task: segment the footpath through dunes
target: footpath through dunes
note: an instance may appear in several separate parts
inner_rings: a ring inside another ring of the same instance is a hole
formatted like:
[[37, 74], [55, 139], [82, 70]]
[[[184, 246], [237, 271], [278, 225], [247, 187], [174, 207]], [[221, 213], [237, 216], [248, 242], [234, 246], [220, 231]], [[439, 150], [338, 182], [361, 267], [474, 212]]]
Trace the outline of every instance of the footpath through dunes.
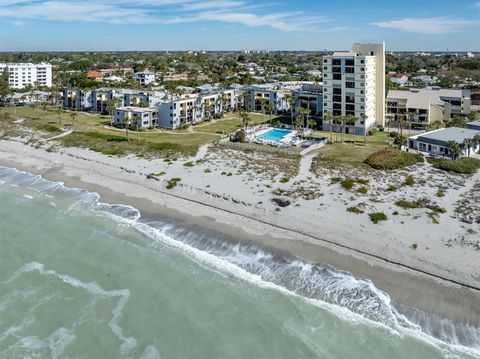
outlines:
[[[455, 247], [451, 248], [441, 245], [425, 252], [431, 257], [402, 245], [401, 238], [391, 239], [392, 231], [405, 231], [406, 227], [376, 226], [367, 225], [359, 219], [344, 221], [344, 205], [328, 198], [342, 197], [343, 190], [332, 187], [317, 201], [304, 201], [300, 207], [294, 207], [278, 213], [270, 202], [271, 195], [250, 189], [261, 182], [252, 179], [248, 173], [227, 177], [218, 172], [205, 173], [205, 169], [212, 167], [212, 161], [205, 161], [192, 167], [185, 167], [182, 160], [170, 165], [134, 158], [122, 158], [108, 157], [87, 151], [75, 149], [63, 150], [59, 153], [50, 153], [12, 142], [4, 142], [9, 148], [7, 152], [0, 152], [0, 157], [5, 164], [44, 174], [48, 178], [63, 181], [71, 186], [87, 188], [101, 194], [104, 201], [112, 203], [129, 203], [146, 214], [183, 218], [190, 222], [248, 239], [274, 248], [286, 250], [314, 263], [327, 263], [350, 272], [356, 276], [372, 279], [376, 287], [388, 293], [394, 301], [452, 320], [457, 323], [478, 327], [480, 315], [478, 305], [478, 291], [453, 284], [451, 280], [461, 283], [471, 280], [475, 285], [474, 277], [470, 279], [464, 275], [475, 268], [475, 251], [468, 252]], [[180, 176], [182, 183], [172, 190], [166, 190], [163, 179], [153, 181], [146, 178], [147, 173], [158, 172], [160, 166], [164, 166], [168, 174], [165, 178]], [[222, 171], [236, 173], [230, 158], [216, 161]], [[411, 231], [405, 235], [425, 230], [425, 224], [413, 222]], [[228, 194], [244, 198], [246, 204], [236, 203], [228, 198]], [[212, 186], [211, 192], [220, 193], [220, 198], [207, 194], [208, 186]], [[320, 202], [328, 205], [329, 209], [318, 210]], [[446, 225], [439, 225], [434, 234], [446, 229]], [[454, 259], [461, 255], [465, 259], [461, 262]], [[315, 233], [308, 233], [309, 228], [315, 228]], [[21, 157], [10, 155], [19, 152]], [[257, 204], [260, 198], [265, 203]]]
[[[0, 168], [0, 199], [8, 205], [0, 209], [2, 229], [7, 236], [3, 242], [15, 254], [1, 259], [6, 272], [0, 276], [0, 300], [6, 305], [0, 308], [15, 313], [17, 317], [5, 316], [7, 326], [20, 319], [25, 324], [8, 329], [16, 335], [0, 336], [0, 353], [22, 356], [27, 351], [36, 355], [56, 354], [75, 357], [79, 351], [94, 356], [144, 357], [145, 353], [159, 356], [180, 355], [186, 358], [202, 356], [221, 359], [227, 351], [260, 358], [314, 358], [339, 356], [366, 358], [454, 357], [473, 358], [478, 355], [475, 330], [457, 332], [452, 324], [428, 321], [426, 327], [439, 329], [439, 337], [435, 338], [397, 311], [387, 294], [377, 289], [370, 280], [360, 279], [327, 265], [306, 262], [284, 251], [268, 249], [257, 244], [186, 222], [160, 216], [142, 218], [134, 207], [100, 202], [97, 194], [73, 188], [13, 169]], [[25, 293], [20, 300], [9, 301], [13, 289]], [[102, 340], [102, 345], [91, 345], [93, 337]], [[35, 322], [40, 313], [49, 321]], [[194, 344], [194, 350], [183, 344], [186, 339]], [[23, 291], [28, 287], [35, 289], [36, 293]], [[52, 228], [56, 228], [59, 234], [52, 237]]]

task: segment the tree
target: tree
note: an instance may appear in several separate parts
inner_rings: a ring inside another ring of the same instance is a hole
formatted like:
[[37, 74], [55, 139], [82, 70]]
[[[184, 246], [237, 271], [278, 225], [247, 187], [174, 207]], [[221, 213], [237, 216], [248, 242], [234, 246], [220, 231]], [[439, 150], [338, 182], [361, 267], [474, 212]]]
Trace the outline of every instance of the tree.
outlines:
[[302, 122], [300, 127], [306, 127], [305, 126], [305, 116], [307, 116], [308, 112], [308, 110], [304, 108], [300, 108], [297, 112], [297, 117], [295, 121], [295, 126], [298, 127], [300, 126], [296, 125], [298, 124], [297, 119], [300, 119]]
[[307, 128], [312, 128], [310, 129], [314, 130], [317, 124], [317, 121], [314, 119], [308, 119], [307, 122]]
[[356, 119], [354, 115], [346, 115], [345, 118], [345, 123], [348, 127], [349, 131], [350, 136], [351, 134], [352, 141], [351, 141], [354, 146], [355, 142], [355, 125]]
[[[366, 123], [368, 118], [366, 114], [365, 113], [361, 113], [360, 118], [362, 124], [363, 122], [363, 132], [364, 142], [364, 146], [366, 146], [367, 136], [367, 123]], [[389, 122], [388, 120], [387, 118], [387, 122]], [[388, 140], [387, 140], [388, 142], [390, 141]], [[389, 142], [388, 145], [389, 147]]]
[[247, 129], [250, 121], [250, 118], [248, 112], [244, 111], [245, 110], [240, 110], [240, 117], [242, 126], [246, 129]]
[[73, 126], [73, 125], [77, 116], [77, 113], [75, 112], [71, 112], [70, 115], [72, 119], [72, 128]]
[[466, 138], [463, 142], [463, 147], [467, 149], [467, 154], [469, 158], [470, 156], [470, 154], [471, 148], [476, 146], [476, 141], [472, 138]]
[[140, 142], [139, 132], [139, 128], [142, 120], [140, 117], [135, 116], [133, 119], [133, 124], [135, 125], [137, 136], [137, 142]]
[[9, 73], [7, 69], [5, 69], [0, 77], [0, 102], [4, 102], [6, 97], [10, 94], [11, 91], [9, 85]]
[[[475, 143], [475, 147], [479, 147], [480, 149], [480, 134], [476, 134], [473, 138], [473, 139]], [[479, 152], [480, 154], [480, 150], [479, 148]]]
[[62, 123], [61, 112], [62, 114], [62, 106], [58, 106], [57, 109], [57, 110], [59, 121], [60, 126]]
[[107, 101], [106, 108], [108, 112], [108, 113], [111, 117], [113, 113], [113, 110], [117, 107], [116, 105], [116, 101], [112, 99]]
[[46, 107], [47, 109], [48, 103], [49, 102], [44, 102], [42, 105], [43, 115], [43, 119], [45, 122]]
[[123, 117], [123, 124], [125, 128], [126, 132], [127, 142], [129, 142], [129, 127], [131, 124], [130, 118], [128, 113], [125, 113]]
[[331, 143], [333, 143], [333, 133], [332, 129], [333, 125], [333, 115], [331, 112], [325, 111], [323, 116], [323, 120], [324, 122], [329, 124], [330, 140]]
[[294, 106], [296, 101], [295, 96], [289, 94], [284, 97], [288, 104], [289, 104], [290, 108], [291, 121], [291, 125], [293, 125], [293, 121], [295, 106]]
[[447, 127], [458, 127], [463, 128], [467, 127], [467, 121], [464, 117], [458, 116], [454, 116], [451, 120], [447, 121], [446, 126]]
[[457, 159], [461, 152], [461, 149], [459, 144], [455, 141], [448, 141], [447, 144], [447, 148], [448, 152], [454, 160]]
[[303, 115], [299, 114], [298, 114], [294, 122], [294, 127], [297, 129], [299, 129], [303, 127], [304, 123]]
[[[399, 116], [398, 117], [398, 131], [399, 135], [397, 137], [403, 138], [403, 129], [405, 121], [405, 115], [401, 115]], [[398, 145], [398, 149], [401, 150], [403, 145], [402, 141], [398, 141], [396, 144]]]

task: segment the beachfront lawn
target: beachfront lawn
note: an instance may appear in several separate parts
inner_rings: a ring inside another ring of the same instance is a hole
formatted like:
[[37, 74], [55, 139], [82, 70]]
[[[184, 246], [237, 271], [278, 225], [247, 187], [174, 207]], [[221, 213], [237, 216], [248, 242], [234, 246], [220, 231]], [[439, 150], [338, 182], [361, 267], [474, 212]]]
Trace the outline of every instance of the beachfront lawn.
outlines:
[[[125, 129], [110, 129], [103, 126], [110, 124], [111, 116], [101, 116], [83, 112], [59, 111], [52, 107], [43, 108], [39, 107], [30, 107], [9, 107], [0, 109], [0, 119], [4, 119], [5, 114], [10, 115], [10, 121], [0, 121], [0, 129], [4, 129], [8, 126], [8, 136], [25, 135], [25, 128], [48, 132], [48, 137], [61, 133], [60, 127], [67, 126], [74, 129], [74, 133], [61, 139], [63, 145], [87, 148], [107, 154], [119, 154], [134, 153], [141, 156], [151, 154], [156, 155], [164, 153], [168, 154], [175, 152], [181, 155], [195, 155], [200, 145], [212, 142], [220, 138], [220, 135], [199, 133], [178, 133], [171, 131], [152, 130], [143, 132], [129, 131], [130, 142], [127, 141]], [[15, 124], [14, 119], [23, 119], [22, 123]], [[72, 112], [75, 116], [71, 116]]]
[[[194, 132], [201, 132], [208, 133], [223, 134], [227, 135], [234, 132], [243, 126], [240, 118], [239, 113], [227, 113], [223, 119], [219, 119], [214, 123], [207, 123], [194, 127]], [[250, 121], [249, 126], [252, 126], [268, 122], [278, 116], [272, 116], [260, 114], [253, 113], [249, 113]]]
[[[355, 136], [355, 145], [348, 142], [340, 143], [342, 142], [337, 142], [324, 146], [319, 152], [323, 154], [326, 158], [343, 162], [358, 166], [365, 166], [364, 162], [367, 157], [373, 153], [387, 147], [387, 134], [379, 132], [372, 136], [367, 136], [366, 146], [362, 145], [364, 140], [363, 136]], [[315, 131], [314, 134], [317, 137], [323, 137], [330, 138], [329, 132], [319, 131]], [[350, 140], [350, 136], [345, 134], [344, 141]], [[337, 139], [340, 141], [340, 135]], [[334, 136], [334, 142], [335, 140], [335, 134]]]

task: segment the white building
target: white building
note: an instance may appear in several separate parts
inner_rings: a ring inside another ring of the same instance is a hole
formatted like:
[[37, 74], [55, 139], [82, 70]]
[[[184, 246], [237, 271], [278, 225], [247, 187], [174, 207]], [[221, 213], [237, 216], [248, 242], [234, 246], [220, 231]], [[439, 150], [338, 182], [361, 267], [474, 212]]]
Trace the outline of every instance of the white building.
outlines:
[[33, 85], [52, 87], [52, 65], [44, 63], [39, 64], [25, 63], [0, 63], [0, 74], [7, 70], [9, 74], [9, 88], [21, 89], [29, 85], [35, 86]]
[[160, 119], [159, 126], [165, 128], [172, 129], [176, 129], [183, 126], [191, 125], [203, 120], [203, 117], [201, 109], [201, 100], [197, 97], [186, 97], [175, 99], [159, 104]]
[[142, 85], [146, 85], [153, 84], [155, 81], [155, 73], [151, 72], [138, 72], [133, 74], [133, 80], [137, 82], [138, 84]]
[[[355, 133], [362, 134], [375, 125], [384, 127], [385, 99], [385, 43], [380, 44], [353, 44], [353, 52], [337, 52], [332, 55], [324, 56], [323, 63], [323, 114], [330, 113], [334, 116], [342, 116], [351, 115], [357, 118], [355, 125]], [[329, 131], [331, 124], [324, 122], [323, 129]], [[361, 116], [367, 116], [364, 121]]]
[[140, 129], [141, 128], [150, 128], [158, 126], [159, 113], [157, 108], [145, 108], [128, 106], [126, 107], [115, 108], [114, 112], [113, 123], [115, 126], [119, 126], [123, 127], [127, 125]]

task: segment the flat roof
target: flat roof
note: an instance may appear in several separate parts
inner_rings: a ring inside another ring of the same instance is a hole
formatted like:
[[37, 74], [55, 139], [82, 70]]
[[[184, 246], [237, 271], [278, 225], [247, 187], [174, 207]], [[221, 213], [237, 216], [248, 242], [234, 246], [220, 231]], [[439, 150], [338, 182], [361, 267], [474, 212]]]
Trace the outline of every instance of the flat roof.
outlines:
[[429, 132], [422, 134], [417, 137], [417, 141], [436, 144], [442, 143], [446, 143], [449, 141], [455, 141], [458, 143], [463, 143], [464, 140], [468, 138], [470, 139], [474, 137], [475, 135], [480, 134], [480, 131], [466, 128], [451, 127], [449, 128], [445, 128]]
[[124, 106], [126, 107], [121, 107], [114, 109], [117, 110], [127, 111], [142, 112], [147, 112], [158, 111], [158, 109], [157, 108], [147, 107], [142, 107], [128, 106]]

